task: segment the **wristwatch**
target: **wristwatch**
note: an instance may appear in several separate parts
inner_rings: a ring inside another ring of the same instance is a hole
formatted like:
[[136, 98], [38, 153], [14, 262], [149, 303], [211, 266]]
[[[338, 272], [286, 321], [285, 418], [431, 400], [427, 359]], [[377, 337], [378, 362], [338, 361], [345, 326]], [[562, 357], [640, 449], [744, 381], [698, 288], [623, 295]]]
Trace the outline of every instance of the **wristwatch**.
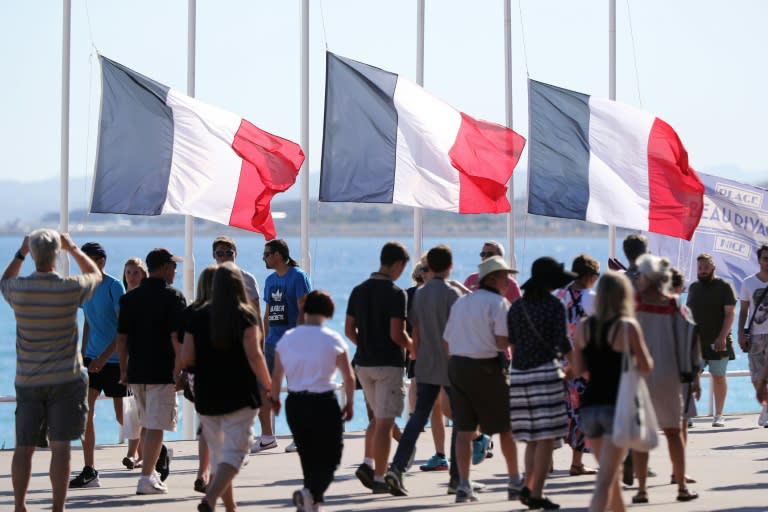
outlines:
[[15, 253], [15, 258], [21, 261], [23, 261], [25, 260], [25, 256], [19, 251], [21, 250], [17, 250], [16, 255]]

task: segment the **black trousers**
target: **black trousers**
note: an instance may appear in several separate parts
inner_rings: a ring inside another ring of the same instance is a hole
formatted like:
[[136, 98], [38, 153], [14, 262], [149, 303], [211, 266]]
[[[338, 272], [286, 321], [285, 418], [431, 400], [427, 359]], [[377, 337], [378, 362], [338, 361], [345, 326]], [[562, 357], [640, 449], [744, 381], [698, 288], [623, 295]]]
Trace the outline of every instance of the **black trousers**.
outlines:
[[323, 495], [333, 480], [335, 471], [340, 463], [343, 447], [341, 411], [334, 393], [318, 395], [295, 393], [289, 393], [285, 403], [286, 417], [298, 450], [304, 477], [304, 487], [310, 491], [316, 503], [323, 502]]

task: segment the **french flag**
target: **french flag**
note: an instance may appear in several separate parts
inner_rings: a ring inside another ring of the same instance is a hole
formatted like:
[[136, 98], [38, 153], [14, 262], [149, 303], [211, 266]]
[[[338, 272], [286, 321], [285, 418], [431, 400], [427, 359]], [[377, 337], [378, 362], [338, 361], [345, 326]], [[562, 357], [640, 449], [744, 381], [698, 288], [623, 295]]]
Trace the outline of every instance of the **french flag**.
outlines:
[[334, 202], [386, 203], [463, 213], [497, 213], [511, 211], [507, 196], [507, 185], [524, 146], [525, 139], [513, 131], [500, 125], [474, 119], [426, 92], [418, 85], [390, 72], [328, 52], [326, 63], [326, 88], [324, 132], [319, 201]]
[[690, 240], [700, 220], [704, 202], [704, 185], [688, 163], [688, 155], [675, 131], [665, 122], [653, 115], [630, 106], [529, 80], [529, 213], [554, 217], [578, 219], [596, 223], [653, 232]]
[[98, 147], [91, 212], [141, 215], [184, 214], [261, 233], [268, 239], [275, 238], [276, 233], [269, 202], [275, 194], [287, 190], [295, 181], [305, 155], [299, 145], [261, 130], [240, 116], [203, 103], [155, 81], [101, 55], [102, 99]]

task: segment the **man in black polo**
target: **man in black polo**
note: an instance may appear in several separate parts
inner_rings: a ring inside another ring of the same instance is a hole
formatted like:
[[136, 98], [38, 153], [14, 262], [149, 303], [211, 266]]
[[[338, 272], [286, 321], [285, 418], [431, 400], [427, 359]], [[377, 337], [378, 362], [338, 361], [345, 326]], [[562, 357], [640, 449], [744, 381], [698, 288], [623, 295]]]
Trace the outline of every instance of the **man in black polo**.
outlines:
[[187, 304], [181, 292], [171, 286], [176, 272], [177, 258], [166, 249], [160, 248], [151, 251], [146, 258], [149, 275], [138, 287], [122, 297], [120, 303], [117, 344], [120, 357], [121, 382], [129, 384], [137, 402], [140, 423], [144, 429], [143, 438], [144, 463], [136, 494], [164, 494], [169, 491], [155, 470], [155, 465], [161, 453], [164, 430], [174, 431], [176, 427], [177, 412], [175, 396], [176, 382], [181, 372], [180, 343], [177, 335], [183, 326], [183, 312]]
[[405, 392], [404, 381], [405, 350], [412, 352], [412, 341], [405, 329], [406, 307], [406, 293], [394, 283], [401, 275], [409, 259], [407, 249], [398, 242], [387, 242], [381, 250], [379, 270], [371, 274], [370, 278], [353, 289], [348, 304], [345, 328], [345, 335], [357, 345], [356, 366], [358, 378], [363, 388], [365, 398], [373, 413], [373, 419], [366, 432], [366, 447], [373, 447], [374, 468], [365, 462], [358, 468], [356, 475], [366, 487], [372, 489], [374, 493], [390, 493], [385, 477], [391, 444], [391, 433], [395, 419], [403, 412]]

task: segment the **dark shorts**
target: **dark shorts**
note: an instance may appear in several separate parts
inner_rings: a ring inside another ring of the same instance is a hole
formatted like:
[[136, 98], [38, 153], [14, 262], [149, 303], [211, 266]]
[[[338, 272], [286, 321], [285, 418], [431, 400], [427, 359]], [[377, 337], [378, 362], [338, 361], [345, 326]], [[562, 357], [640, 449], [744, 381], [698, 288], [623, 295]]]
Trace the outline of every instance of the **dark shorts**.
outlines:
[[450, 399], [453, 412], [454, 427], [459, 431], [473, 431], [479, 426], [481, 431], [488, 435], [510, 431], [509, 400], [509, 389], [498, 358], [484, 359], [475, 359], [457, 356], [451, 356], [448, 362], [448, 374], [451, 388]]
[[[120, 368], [118, 363], [106, 363], [100, 372], [94, 373], [88, 372], [89, 382], [89, 388], [96, 389], [99, 393], [103, 392], [106, 397], [119, 398], [127, 396], [127, 387], [119, 383], [120, 377]], [[84, 366], [86, 369], [92, 360], [91, 358], [84, 358]]]
[[15, 426], [16, 430], [16, 446], [34, 446], [38, 443], [41, 427], [45, 421], [48, 426], [48, 436], [51, 441], [70, 441], [80, 438], [84, 431], [88, 409], [87, 402], [88, 376], [84, 372], [81, 378], [75, 381], [54, 385], [24, 387], [16, 386], [16, 397], [17, 401]]

